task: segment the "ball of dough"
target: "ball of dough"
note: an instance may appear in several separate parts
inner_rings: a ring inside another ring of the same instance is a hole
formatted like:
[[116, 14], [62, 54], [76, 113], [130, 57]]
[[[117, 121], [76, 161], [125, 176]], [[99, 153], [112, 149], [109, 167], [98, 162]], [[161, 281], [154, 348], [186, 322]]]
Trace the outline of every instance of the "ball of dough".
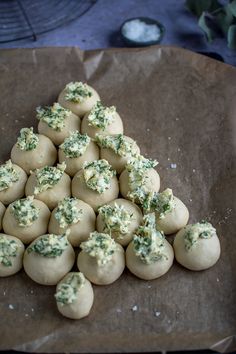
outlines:
[[191, 231], [194, 225], [188, 225], [179, 231], [176, 236], [173, 244], [175, 255], [176, 260], [184, 267], [194, 271], [199, 271], [207, 269], [213, 266], [218, 260], [220, 256], [221, 250], [219, 239], [215, 231], [211, 238], [203, 238], [199, 237], [190, 249], [186, 249], [185, 236], [188, 231]]
[[72, 246], [77, 247], [79, 246], [81, 242], [86, 240], [89, 236], [89, 234], [95, 230], [96, 215], [92, 207], [86, 203], [81, 200], [76, 199], [76, 207], [83, 212], [80, 219], [77, 223], [69, 225], [64, 228], [60, 227], [59, 221], [55, 218], [55, 214], [58, 208], [55, 208], [52, 212], [48, 228], [49, 233], [58, 234], [62, 234], [66, 229], [70, 230], [70, 234], [68, 235], [68, 239]]
[[70, 115], [65, 118], [65, 125], [61, 131], [59, 131], [55, 130], [48, 126], [48, 124], [42, 121], [39, 121], [38, 128], [39, 133], [44, 135], [48, 137], [55, 145], [59, 145], [63, 142], [65, 138], [69, 136], [71, 132], [78, 130], [80, 130], [80, 126], [81, 122], [79, 117], [72, 113]]
[[25, 248], [24, 247], [23, 243], [17, 238], [16, 237], [0, 233], [0, 277], [4, 277], [12, 275], [18, 272], [22, 267], [22, 261]]
[[75, 158], [66, 157], [64, 151], [60, 148], [59, 147], [58, 154], [59, 161], [61, 164], [64, 160], [66, 164], [66, 168], [65, 172], [72, 177], [82, 168], [84, 163], [87, 161], [87, 162], [91, 162], [99, 159], [99, 149], [95, 142], [91, 141], [90, 142], [86, 150], [83, 155]]
[[97, 134], [104, 135], [119, 134], [123, 134], [123, 123], [118, 113], [116, 111], [114, 115], [114, 119], [104, 130], [100, 128], [99, 128], [89, 125], [89, 123], [88, 119], [89, 113], [86, 114], [83, 119], [81, 125], [81, 131], [84, 135], [85, 133], [87, 134], [92, 138], [94, 139], [96, 135]]
[[4, 216], [3, 221], [3, 229], [5, 233], [10, 234], [19, 238], [23, 243], [28, 244], [36, 238], [41, 235], [46, 233], [50, 216], [50, 212], [46, 204], [39, 200], [35, 199], [31, 202], [39, 211], [38, 217], [31, 225], [27, 226], [19, 226], [18, 220], [14, 216], [11, 210], [11, 205], [9, 205]]
[[83, 250], [79, 253], [77, 261], [77, 265], [79, 270], [93, 283], [99, 285], [107, 285], [112, 283], [116, 281], [120, 277], [124, 270], [125, 266], [125, 259], [123, 247], [117, 243], [117, 250], [113, 254], [112, 259], [104, 265], [98, 265], [96, 258], [91, 256]]
[[[88, 280], [84, 278], [84, 282], [83, 282], [82, 286], [77, 285], [77, 288], [71, 286], [71, 277], [73, 282], [73, 277], [82, 273], [70, 272], [59, 282], [56, 289], [57, 293], [55, 294], [57, 302], [57, 307], [60, 313], [64, 316], [71, 319], [80, 319], [88, 316], [92, 307], [94, 299], [94, 294], [93, 289], [91, 284]], [[61, 295], [60, 291], [61, 287], [64, 294], [67, 289], [69, 294], [70, 290], [76, 291], [72, 303], [66, 299], [63, 304], [63, 297], [60, 302], [60, 295]]]
[[83, 117], [86, 113], [90, 111], [97, 101], [100, 101], [100, 98], [98, 94], [91, 86], [87, 85], [87, 86], [92, 93], [91, 97], [87, 97], [82, 103], [76, 103], [65, 99], [66, 92], [66, 88], [59, 94], [58, 101], [59, 102], [61, 106], [70, 110], [75, 114], [80, 117]]
[[31, 170], [42, 167], [46, 165], [53, 166], [57, 159], [57, 150], [52, 142], [49, 138], [45, 136], [40, 134], [35, 134], [38, 136], [39, 140], [37, 147], [33, 150], [25, 151], [27, 150], [21, 150], [17, 145], [17, 143], [14, 145], [11, 151], [11, 160], [18, 165], [28, 174], [29, 174]]
[[145, 263], [135, 254], [134, 249], [134, 245], [133, 240], [129, 245], [126, 250], [126, 265], [130, 271], [132, 273], [139, 278], [146, 280], [152, 280], [160, 277], [166, 273], [171, 267], [173, 263], [174, 257], [174, 253], [172, 247], [168, 242], [169, 241], [164, 240], [164, 251], [167, 257], [150, 264]]
[[[159, 175], [155, 169], [151, 168], [145, 172], [145, 181], [143, 186], [147, 191], [152, 192], [158, 192], [160, 188], [160, 179]], [[131, 199], [130, 198], [127, 193], [131, 192], [131, 190], [129, 186], [129, 174], [127, 170], [125, 169], [121, 174], [119, 179], [120, 187], [120, 192], [123, 197], [127, 199]]]
[[37, 194], [34, 193], [35, 187], [37, 186], [37, 182], [36, 177], [34, 172], [29, 176], [25, 189], [25, 195], [28, 196], [34, 195], [36, 199], [40, 200], [46, 204], [50, 210], [54, 209], [60, 200], [71, 195], [71, 186], [70, 188], [71, 182], [70, 177], [65, 173], [64, 172], [62, 176], [58, 183], [56, 184], [51, 188], [49, 188], [45, 191], [41, 192]]
[[0, 200], [3, 204], [7, 205], [18, 199], [22, 198], [24, 195], [25, 187], [27, 180], [27, 175], [23, 169], [17, 165], [16, 164], [12, 164], [12, 166], [16, 171], [19, 175], [19, 179], [15, 182], [11, 183], [13, 184], [8, 188], [1, 191], [0, 192]]
[[[110, 234], [115, 240], [115, 241], [123, 246], [127, 246], [129, 244], [133, 237], [133, 235], [135, 231], [142, 221], [142, 213], [139, 207], [135, 204], [130, 201], [120, 198], [121, 199], [116, 199], [106, 205], [112, 206], [113, 207], [117, 205], [123, 207], [125, 211], [127, 211], [131, 216], [130, 222], [127, 226], [128, 231], [127, 233], [123, 233], [118, 231], [113, 231], [112, 226], [112, 224], [109, 230], [106, 226], [106, 217], [105, 220], [101, 213], [98, 214], [97, 219], [97, 231], [100, 232], [106, 232]], [[120, 219], [115, 219], [115, 222], [119, 221], [122, 222], [122, 220]], [[116, 214], [114, 214], [115, 218]]]
[[[100, 150], [100, 158], [103, 159], [107, 160], [110, 164], [117, 172], [119, 174], [123, 171], [129, 159], [130, 155], [125, 156], [121, 156], [114, 151], [113, 149], [109, 148], [105, 148], [101, 147]], [[133, 153], [139, 154], [140, 152], [140, 150], [138, 146], [135, 141], [131, 138], [127, 136], [124, 136], [124, 140], [133, 145]]]
[[95, 211], [101, 206], [109, 202], [118, 197], [119, 191], [118, 181], [115, 175], [112, 177], [109, 189], [106, 189], [103, 193], [99, 193], [89, 188], [86, 183], [83, 174], [83, 170], [79, 170], [75, 175], [72, 181], [72, 196], [82, 200], [92, 206]]
[[175, 207], [172, 211], [168, 212], [163, 218], [156, 218], [157, 229], [164, 232], [167, 235], [175, 233], [182, 228], [187, 225], [189, 218], [189, 212], [187, 208], [183, 202], [179, 199], [176, 197], [174, 197]]
[[2, 220], [6, 210], [6, 208], [0, 201], [0, 230], [2, 230]]
[[40, 239], [44, 239], [49, 235], [42, 235], [36, 239], [29, 245], [24, 254], [23, 261], [24, 270], [29, 277], [36, 282], [43, 285], [55, 285], [70, 271], [73, 266], [75, 259], [75, 254], [73, 249], [69, 242], [65, 248], [60, 255], [53, 257], [49, 257], [41, 254], [34, 251], [29, 251]]

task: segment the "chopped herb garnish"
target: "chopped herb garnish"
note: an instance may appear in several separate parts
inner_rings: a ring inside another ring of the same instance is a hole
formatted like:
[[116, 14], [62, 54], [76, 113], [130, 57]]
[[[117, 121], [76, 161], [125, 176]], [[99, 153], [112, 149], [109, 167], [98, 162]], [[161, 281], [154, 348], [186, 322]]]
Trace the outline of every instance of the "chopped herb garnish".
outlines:
[[136, 145], [134, 141], [128, 141], [124, 135], [123, 134], [109, 135], [105, 136], [97, 134], [95, 139], [98, 144], [101, 148], [107, 148], [112, 150], [118, 155], [122, 157], [127, 157], [136, 156], [137, 154], [137, 149]]
[[108, 107], [103, 106], [101, 102], [99, 100], [93, 107], [88, 116], [88, 124], [91, 126], [105, 130], [107, 126], [111, 124], [114, 120], [116, 109], [114, 106]]
[[62, 304], [63, 305], [71, 304], [72, 303], [76, 300], [79, 289], [84, 286], [85, 282], [85, 278], [83, 274], [84, 273], [79, 272], [77, 273], [69, 273], [65, 278], [59, 285], [57, 289], [57, 291], [55, 295], [56, 301]]
[[33, 127], [29, 128], [23, 128], [20, 130], [20, 134], [18, 138], [17, 139], [17, 147], [21, 148], [19, 149], [25, 151], [30, 151], [36, 149], [36, 148], [38, 145], [39, 141], [39, 137], [35, 134], [33, 132]]
[[19, 175], [18, 171], [16, 170], [12, 164], [11, 160], [8, 160], [6, 163], [0, 166], [0, 191], [7, 189], [12, 186], [12, 184], [18, 181], [20, 176]]
[[10, 211], [17, 221], [19, 226], [24, 227], [32, 225], [34, 221], [38, 219], [39, 215], [39, 208], [36, 207], [33, 203], [34, 197], [32, 196], [26, 197], [28, 198], [18, 200], [14, 202], [10, 205]]
[[59, 146], [67, 157], [70, 158], [76, 158], [82, 156], [85, 152], [91, 140], [89, 136], [86, 134], [81, 134], [77, 131], [71, 133], [69, 137], [65, 139], [63, 143]]
[[186, 231], [184, 235], [185, 248], [188, 252], [192, 247], [196, 245], [199, 239], [208, 239], [215, 235], [216, 233], [216, 229], [208, 222], [203, 220], [201, 222], [191, 225], [191, 227], [187, 226]]
[[72, 82], [66, 85], [66, 91], [65, 98], [68, 102], [69, 101], [76, 103], [83, 103], [86, 99], [87, 98], [92, 96], [92, 92], [88, 86], [87, 84], [80, 82]]
[[36, 112], [37, 110], [37, 118], [45, 123], [51, 128], [56, 131], [62, 131], [62, 130], [65, 126], [65, 120], [71, 113], [71, 111], [63, 107], [58, 103], [54, 103], [53, 106], [49, 107], [50, 106], [42, 107], [37, 107]]
[[74, 198], [67, 197], [58, 203], [55, 214], [55, 218], [58, 222], [61, 228], [64, 228], [68, 226], [76, 223], [81, 220], [83, 213], [82, 209], [78, 209], [77, 204], [77, 200], [78, 199]]
[[62, 235], [48, 234], [44, 235], [35, 241], [32, 245], [28, 247], [27, 252], [29, 253], [33, 252], [45, 257], [52, 258], [54, 258], [62, 255], [66, 248], [68, 247], [69, 243], [67, 239], [67, 234], [69, 233], [66, 233]]
[[17, 243], [15, 240], [11, 239], [4, 235], [0, 235], [0, 263], [5, 266], [8, 267], [12, 266], [11, 256], [12, 257], [16, 257], [17, 255], [18, 244]]
[[63, 162], [62, 164], [57, 164], [57, 167], [50, 166], [46, 166], [42, 168], [38, 169], [35, 170], [35, 173], [37, 184], [34, 190], [34, 194], [36, 194], [36, 195], [49, 189], [56, 185], [59, 182], [63, 175], [64, 171], [67, 165]]

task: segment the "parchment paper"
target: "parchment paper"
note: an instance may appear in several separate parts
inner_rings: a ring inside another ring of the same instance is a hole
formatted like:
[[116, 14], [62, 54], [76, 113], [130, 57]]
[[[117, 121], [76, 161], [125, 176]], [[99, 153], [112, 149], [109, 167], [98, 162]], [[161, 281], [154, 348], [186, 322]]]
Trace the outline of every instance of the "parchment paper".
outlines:
[[[65, 319], [57, 311], [53, 295], [56, 288], [37, 285], [22, 272], [14, 276], [0, 280], [0, 349], [10, 349], [39, 352], [130, 352], [211, 348], [223, 352], [236, 350], [235, 338], [236, 330], [236, 288], [235, 284], [236, 252], [235, 217], [233, 213], [235, 190], [234, 158], [235, 146], [236, 70], [232, 67], [182, 49], [167, 47], [152, 47], [150, 48], [82, 52], [77, 48], [48, 48], [29, 50], [1, 50], [0, 55], [1, 125], [0, 130], [1, 161], [5, 161], [21, 127], [37, 125], [34, 107], [53, 103], [67, 82], [79, 80], [87, 81], [98, 90], [105, 105], [116, 105], [125, 125], [125, 133], [137, 140], [143, 154], [156, 159], [160, 162], [158, 169], [161, 177], [161, 189], [171, 187], [176, 195], [185, 202], [190, 211], [190, 222], [208, 218], [216, 227], [222, 246], [222, 257], [213, 268], [203, 272], [191, 272], [176, 264], [164, 277], [148, 282], [139, 280], [126, 271], [119, 280], [112, 285], [102, 287], [94, 286], [95, 294], [94, 308], [88, 318], [78, 321]], [[170, 164], [177, 164], [176, 168], [170, 168]], [[130, 310], [136, 305], [137, 311]]]

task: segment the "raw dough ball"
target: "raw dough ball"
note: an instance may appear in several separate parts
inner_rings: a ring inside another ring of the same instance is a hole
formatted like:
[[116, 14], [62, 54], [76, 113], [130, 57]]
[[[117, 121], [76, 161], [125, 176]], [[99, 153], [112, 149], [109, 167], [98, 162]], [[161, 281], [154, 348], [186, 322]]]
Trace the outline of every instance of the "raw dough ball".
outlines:
[[[25, 185], [27, 180], [27, 175], [23, 169], [17, 165], [15, 164], [11, 164], [12, 168], [19, 174], [19, 179], [11, 184], [8, 188], [1, 191], [0, 192], [0, 200], [3, 204], [7, 205], [16, 200], [24, 196]], [[8, 161], [5, 165], [1, 165], [0, 168], [10, 163]], [[0, 185], [1, 183], [1, 176], [0, 178]]]
[[[31, 243], [26, 250], [24, 256], [23, 261], [24, 269], [27, 274], [31, 279], [40, 284], [45, 285], [56, 285], [71, 269], [74, 263], [75, 258], [75, 254], [73, 249], [69, 242], [67, 241], [66, 236], [52, 235], [46, 235], [40, 236]], [[58, 243], [55, 243], [56, 238], [58, 239]]]
[[[7, 209], [3, 219], [3, 229], [5, 233], [10, 234], [19, 238], [23, 243], [27, 244], [31, 242], [36, 238], [41, 235], [46, 233], [50, 216], [50, 212], [47, 206], [41, 201], [36, 199], [32, 201], [33, 206], [37, 208], [39, 212], [38, 216], [39, 217], [28, 226], [20, 226], [18, 221], [13, 214], [11, 209], [14, 203], [10, 204]], [[17, 203], [21, 202], [18, 199]]]
[[13, 162], [17, 164], [22, 168], [23, 168], [26, 173], [29, 174], [31, 170], [42, 167], [46, 165], [54, 165], [57, 159], [57, 151], [51, 140], [47, 137], [43, 135], [37, 134], [36, 135], [39, 139], [38, 145], [35, 149], [31, 150], [21, 150], [16, 143], [13, 147], [11, 151], [11, 158]]
[[132, 273], [139, 278], [146, 280], [152, 280], [158, 278], [167, 273], [173, 264], [174, 254], [172, 247], [168, 242], [169, 241], [164, 240], [164, 250], [163, 250], [167, 257], [150, 264], [145, 263], [135, 254], [134, 249], [134, 240], [130, 243], [126, 250], [126, 265], [131, 272]]
[[4, 277], [12, 275], [18, 272], [22, 267], [22, 260], [24, 252], [24, 246], [22, 242], [17, 238], [16, 237], [0, 233], [0, 277]]
[[81, 127], [81, 131], [83, 134], [87, 133], [91, 138], [95, 138], [96, 134], [106, 135], [115, 134], [123, 134], [123, 124], [121, 119], [118, 113], [115, 114], [115, 116], [114, 121], [110, 124], [103, 130], [101, 128], [97, 128], [89, 125], [88, 118], [89, 113], [87, 114], [86, 114], [82, 121]]
[[97, 92], [90, 86], [86, 84], [87, 87], [92, 94], [91, 97], [87, 97], [83, 102], [79, 103], [74, 102], [66, 100], [65, 97], [67, 90], [66, 88], [61, 92], [58, 98], [58, 101], [63, 107], [68, 109], [72, 111], [72, 112], [80, 117], [84, 116], [86, 113], [90, 111], [95, 104], [96, 102], [100, 100], [100, 98]]
[[[55, 295], [57, 303], [57, 307], [60, 313], [64, 316], [71, 319], [80, 319], [88, 316], [92, 307], [94, 299], [94, 295], [92, 286], [90, 282], [86, 279], [84, 277], [82, 273], [74, 272], [69, 272], [57, 285], [57, 291]], [[83, 280], [81, 285], [78, 280], [76, 283], [76, 278], [80, 279], [81, 277]]]
[[[97, 232], [103, 232], [108, 233], [114, 238], [116, 242], [124, 246], [128, 245], [132, 239], [135, 231], [142, 221], [142, 213], [138, 206], [130, 201], [120, 198], [121, 199], [116, 199], [109, 203], [104, 206], [106, 210], [109, 206], [115, 209], [112, 210], [112, 215], [109, 215], [109, 210], [107, 210], [107, 214], [103, 215], [102, 211], [103, 207], [99, 213], [97, 219]], [[128, 231], [124, 233], [120, 232], [125, 225]], [[121, 211], [120, 211], [119, 207], [117, 211], [115, 206], [122, 207]], [[127, 227], [125, 224], [125, 220], [127, 220]], [[123, 221], [124, 217], [126, 219]]]
[[0, 230], [2, 230], [2, 220], [6, 210], [6, 208], [0, 201]]
[[[210, 223], [202, 223], [193, 224], [188, 225], [179, 231], [176, 236], [173, 245], [175, 253], [176, 260], [183, 266], [191, 270], [198, 271], [207, 269], [213, 266], [218, 260], [220, 256], [221, 250], [220, 243], [215, 230]], [[206, 238], [208, 234], [209, 238]]]
[[75, 205], [77, 210], [83, 212], [78, 222], [71, 224], [67, 224], [64, 228], [60, 226], [59, 222], [55, 216], [58, 208], [56, 207], [52, 212], [48, 228], [49, 233], [57, 234], [61, 234], [67, 229], [71, 231], [68, 237], [69, 242], [75, 247], [78, 247], [82, 241], [85, 241], [89, 236], [89, 234], [95, 230], [95, 226], [96, 216], [94, 211], [92, 207], [86, 203], [81, 200], [75, 199]]
[[158, 218], [156, 219], [157, 227], [160, 231], [162, 231], [167, 235], [175, 233], [182, 228], [187, 225], [189, 218], [189, 212], [187, 208], [183, 202], [179, 199], [176, 197], [174, 197], [175, 207], [172, 211], [168, 212], [163, 218]]

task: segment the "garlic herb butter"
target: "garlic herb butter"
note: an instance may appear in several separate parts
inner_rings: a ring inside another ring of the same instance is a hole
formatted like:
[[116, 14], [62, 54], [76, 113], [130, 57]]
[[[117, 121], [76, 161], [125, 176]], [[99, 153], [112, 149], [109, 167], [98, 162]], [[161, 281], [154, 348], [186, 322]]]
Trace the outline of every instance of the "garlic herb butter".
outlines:
[[30, 151], [36, 149], [36, 148], [38, 145], [39, 141], [39, 137], [35, 134], [33, 132], [33, 127], [29, 128], [23, 128], [20, 130], [20, 134], [18, 138], [17, 139], [17, 147], [21, 148], [19, 149], [25, 151]]
[[39, 107], [38, 106], [36, 110], [37, 114], [37, 118], [41, 121], [45, 123], [51, 128], [56, 131], [62, 131], [62, 130], [65, 126], [65, 120], [71, 113], [71, 111], [63, 107], [58, 103], [54, 103], [53, 106]]
[[0, 166], [0, 191], [6, 190], [7, 189], [12, 186], [12, 184], [18, 181], [20, 176], [19, 175], [18, 171], [15, 169], [10, 159], [6, 163]]
[[82, 103], [88, 98], [92, 96], [92, 92], [89, 87], [86, 83], [78, 82], [72, 82], [66, 85], [66, 87], [65, 92], [66, 90], [65, 99], [66, 100], [75, 103]]
[[16, 241], [8, 238], [7, 236], [1, 235], [0, 236], [0, 263], [4, 266], [8, 267], [12, 266], [12, 263], [11, 258], [17, 256], [17, 253], [18, 245]]
[[76, 158], [82, 156], [85, 152], [91, 140], [89, 136], [86, 134], [81, 134], [77, 131], [71, 133], [69, 137], [65, 139], [63, 143], [59, 146], [62, 150], [67, 158]]
[[44, 257], [53, 258], [58, 257], [56, 256], [61, 256], [64, 251], [68, 247], [69, 243], [67, 239], [67, 234], [69, 233], [62, 234], [64, 235], [47, 234], [41, 237], [35, 241], [32, 245], [28, 247], [27, 252], [29, 253], [33, 252], [40, 255]]
[[109, 125], [113, 122], [115, 117], [116, 109], [114, 106], [108, 107], [103, 106], [101, 102], [99, 100], [93, 107], [88, 116], [88, 122], [89, 126], [92, 126], [96, 128], [101, 128], [99, 129], [105, 130], [108, 125]]
[[122, 157], [132, 156], [136, 156], [137, 152], [134, 142], [126, 140], [123, 134], [108, 135], [106, 136], [101, 135], [97, 134], [95, 139], [97, 143], [101, 148], [105, 148], [113, 150], [116, 154]]
[[69, 227], [68, 226], [76, 223], [81, 220], [83, 213], [82, 209], [78, 209], [77, 204], [77, 200], [78, 199], [74, 198], [67, 197], [58, 203], [55, 214], [55, 218], [58, 222], [60, 227], [63, 228]]
[[37, 184], [34, 190], [34, 194], [36, 194], [36, 195], [49, 189], [56, 185], [60, 180], [62, 177], [66, 167], [65, 161], [61, 164], [57, 164], [57, 167], [50, 166], [46, 166], [42, 168], [38, 169], [35, 170], [35, 175]]
[[36, 207], [33, 203], [34, 198], [33, 196], [29, 196], [29, 197], [22, 199], [20, 199], [14, 202], [10, 205], [10, 211], [11, 213], [15, 218], [19, 226], [24, 227], [26, 227], [32, 225], [34, 221], [38, 219], [39, 215], [39, 208]]
[[209, 222], [202, 220], [204, 221], [199, 222], [195, 224], [191, 225], [191, 227], [186, 227], [187, 229], [184, 235], [185, 249], [188, 251], [193, 247], [195, 246], [199, 239], [208, 239], [215, 235], [216, 234], [216, 230]]
[[83, 287], [85, 283], [85, 279], [84, 275], [80, 272], [76, 273], [74, 273], [68, 274], [63, 282], [60, 283], [57, 289], [57, 291], [55, 295], [56, 301], [62, 305], [65, 305], [73, 303], [76, 300], [79, 289]]

